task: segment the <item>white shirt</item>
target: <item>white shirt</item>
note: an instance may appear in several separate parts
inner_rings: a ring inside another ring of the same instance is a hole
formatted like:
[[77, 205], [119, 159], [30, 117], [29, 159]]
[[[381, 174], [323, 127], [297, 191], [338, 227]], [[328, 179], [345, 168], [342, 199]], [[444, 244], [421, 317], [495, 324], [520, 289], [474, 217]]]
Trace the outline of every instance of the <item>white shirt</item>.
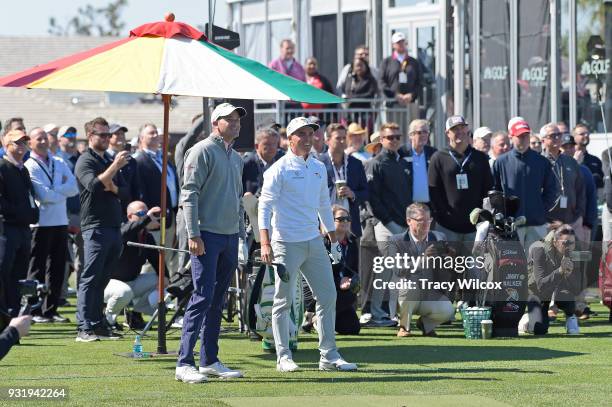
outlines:
[[311, 240], [320, 235], [319, 224], [319, 219], [327, 231], [336, 231], [330, 203], [327, 181], [327, 173], [325, 165], [311, 155], [305, 160], [289, 150], [286, 154], [272, 165], [264, 174], [264, 181], [259, 202], [258, 220], [260, 229], [272, 230], [271, 241], [302, 242]]
[[66, 205], [66, 199], [79, 193], [76, 179], [63, 159], [48, 153], [48, 163], [44, 163], [44, 159], [32, 152], [29, 159], [24, 163], [29, 172], [33, 186], [35, 198], [39, 206], [40, 215], [38, 224], [33, 226], [61, 226], [68, 225], [68, 221]]

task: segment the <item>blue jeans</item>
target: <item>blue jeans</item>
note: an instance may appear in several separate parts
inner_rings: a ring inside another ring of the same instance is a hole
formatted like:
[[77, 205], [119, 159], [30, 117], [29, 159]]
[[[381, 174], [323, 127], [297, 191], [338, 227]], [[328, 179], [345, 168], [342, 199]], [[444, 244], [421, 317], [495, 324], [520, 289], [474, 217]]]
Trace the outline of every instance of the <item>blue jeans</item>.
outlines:
[[205, 246], [205, 254], [199, 257], [191, 256], [191, 267], [194, 289], [184, 315], [183, 326], [179, 351], [177, 366], [195, 366], [193, 351], [199, 335], [201, 341], [200, 356], [200, 366], [206, 366], [218, 362], [218, 340], [220, 331], [222, 312], [225, 295], [238, 262], [238, 234], [226, 235], [203, 231], [201, 236]]
[[78, 287], [77, 302], [77, 328], [81, 331], [93, 329], [104, 321], [103, 307], [104, 301], [104, 290], [110, 279], [111, 272], [117, 265], [122, 248], [122, 238], [119, 228], [98, 227], [86, 230], [82, 232], [84, 243], [84, 264]]

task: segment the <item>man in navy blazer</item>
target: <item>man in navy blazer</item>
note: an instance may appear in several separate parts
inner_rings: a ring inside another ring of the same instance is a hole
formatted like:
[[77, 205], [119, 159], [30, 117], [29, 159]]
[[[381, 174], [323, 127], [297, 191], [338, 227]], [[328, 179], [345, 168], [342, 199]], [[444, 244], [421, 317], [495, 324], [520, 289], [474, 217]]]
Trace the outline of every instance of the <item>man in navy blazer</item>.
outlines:
[[[139, 134], [140, 151], [136, 154], [135, 158], [137, 165], [139, 182], [141, 191], [142, 200], [149, 208], [161, 206], [160, 188], [161, 184], [162, 153], [161, 148], [161, 137], [158, 133], [157, 128], [153, 123], [148, 123], [141, 126]], [[175, 233], [176, 229], [175, 218], [177, 212], [180, 193], [177, 173], [175, 166], [168, 161], [168, 166], [166, 196], [167, 209], [166, 218], [166, 245], [170, 247], [174, 247], [176, 238]], [[176, 271], [177, 261], [175, 254], [167, 252], [166, 257], [170, 274]], [[151, 231], [155, 239], [159, 244], [160, 238], [160, 231]]]
[[[324, 163], [327, 171], [328, 183], [330, 194], [330, 202], [344, 207], [348, 209], [351, 217], [351, 233], [358, 237], [362, 234], [360, 221], [359, 210], [360, 205], [369, 199], [369, 194], [366, 176], [363, 165], [360, 160], [344, 153], [347, 146], [346, 139], [346, 129], [342, 124], [332, 123], [326, 128], [326, 141], [328, 150], [318, 156], [319, 160]], [[344, 180], [345, 186], [336, 187], [338, 181], [340, 186]]]

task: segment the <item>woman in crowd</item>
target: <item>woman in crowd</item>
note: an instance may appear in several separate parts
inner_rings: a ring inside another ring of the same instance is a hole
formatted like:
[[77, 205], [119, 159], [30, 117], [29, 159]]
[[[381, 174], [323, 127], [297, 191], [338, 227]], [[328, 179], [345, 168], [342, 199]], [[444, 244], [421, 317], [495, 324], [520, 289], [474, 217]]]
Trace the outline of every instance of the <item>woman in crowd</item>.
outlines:
[[[356, 294], [359, 290], [358, 263], [359, 258], [357, 240], [351, 233], [351, 222], [349, 212], [344, 208], [335, 204], [332, 208], [336, 230], [336, 234], [342, 253], [342, 259], [340, 263], [332, 265], [337, 294], [336, 307], [336, 316], [335, 331], [341, 335], [357, 335], [360, 330], [360, 325], [356, 310]], [[317, 325], [315, 310], [316, 302], [307, 284], [304, 284], [304, 297], [306, 313], [302, 329], [308, 332]], [[330, 243], [326, 238], [326, 246], [329, 251]]]
[[552, 230], [543, 240], [535, 242], [529, 249], [528, 261], [529, 267], [529, 286], [528, 311], [519, 324], [519, 331], [541, 335], [547, 333], [549, 327], [548, 306], [553, 297], [557, 306], [566, 313], [566, 333], [571, 334], [579, 334], [578, 320], [575, 315], [575, 297], [581, 292], [581, 269], [576, 262], [572, 260], [571, 252], [575, 250], [576, 244], [575, 232], [569, 224], [554, 225]]

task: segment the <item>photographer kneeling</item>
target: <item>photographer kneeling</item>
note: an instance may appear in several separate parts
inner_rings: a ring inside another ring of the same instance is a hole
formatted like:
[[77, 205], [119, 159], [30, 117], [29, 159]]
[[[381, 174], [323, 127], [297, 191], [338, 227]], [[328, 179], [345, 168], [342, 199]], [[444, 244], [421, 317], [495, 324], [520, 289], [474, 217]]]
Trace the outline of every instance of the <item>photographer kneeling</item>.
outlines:
[[29, 334], [32, 317], [31, 315], [25, 315], [23, 316], [17, 317], [10, 320], [8, 327], [1, 332], [0, 333], [0, 361], [9, 352], [13, 345], [17, 344], [19, 339]]
[[[105, 315], [108, 322], [115, 330], [122, 330], [115, 320], [119, 312], [132, 301], [133, 305], [133, 311], [127, 314], [127, 323], [131, 329], [141, 330], [145, 325], [141, 313], [152, 314], [156, 308], [158, 300], [157, 290], [158, 278], [158, 251], [139, 248], [125, 245], [127, 241], [156, 245], [155, 240], [149, 230], [159, 227], [158, 221], [161, 211], [159, 207], [148, 209], [145, 203], [140, 201], [132, 201], [127, 208], [127, 217], [128, 221], [121, 226], [121, 234], [123, 242], [123, 249], [116, 269], [111, 272], [111, 278], [104, 291], [104, 301], [107, 305]], [[141, 273], [142, 266], [148, 261], [156, 273], [149, 272]]]
[[542, 335], [548, 332], [549, 324], [548, 309], [550, 301], [554, 294], [555, 304], [566, 314], [566, 333], [571, 334], [579, 334], [578, 320], [574, 314], [576, 304], [574, 298], [581, 292], [581, 283], [580, 268], [575, 265], [570, 256], [576, 245], [575, 233], [571, 226], [563, 224], [551, 230], [543, 241], [538, 241], [530, 246], [528, 259], [529, 281], [528, 313], [524, 315], [519, 324], [520, 331]]
[[[396, 279], [405, 279], [415, 283], [415, 288], [399, 289], [400, 326], [397, 337], [411, 337], [410, 324], [413, 313], [419, 315], [416, 325], [421, 331], [424, 336], [436, 336], [435, 328], [441, 324], [450, 320], [455, 311], [450, 299], [451, 295], [450, 290], [429, 288], [423, 290], [420, 285], [420, 280], [425, 280], [430, 283], [455, 281], [454, 270], [411, 264], [409, 269], [396, 269]], [[434, 259], [450, 256], [454, 257], [455, 253], [448, 245], [444, 233], [429, 230], [432, 220], [428, 206], [421, 203], [412, 203], [406, 210], [406, 219], [409, 229], [406, 233], [393, 235], [392, 240], [395, 244], [390, 245], [388, 256], [394, 256], [398, 253], [402, 255], [407, 254], [413, 258], [425, 255], [425, 259], [429, 258], [432, 263], [438, 263]]]

